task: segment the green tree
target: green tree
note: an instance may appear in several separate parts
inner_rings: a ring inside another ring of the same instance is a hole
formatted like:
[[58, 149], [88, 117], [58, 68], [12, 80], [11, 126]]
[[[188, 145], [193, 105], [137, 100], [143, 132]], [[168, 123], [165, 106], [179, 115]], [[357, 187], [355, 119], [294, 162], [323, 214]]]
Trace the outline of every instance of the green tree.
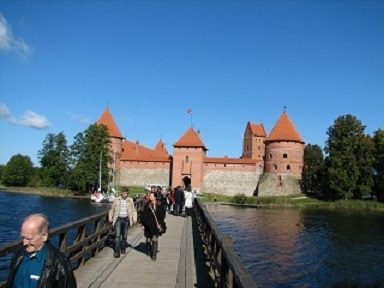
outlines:
[[43, 148], [40, 150], [38, 152], [41, 168], [41, 174], [43, 185], [49, 187], [57, 186], [60, 184], [66, 184], [67, 182], [69, 171], [69, 151], [66, 138], [63, 132], [56, 135], [51, 133], [47, 135], [43, 143]]
[[373, 140], [374, 146], [374, 156], [373, 167], [374, 187], [375, 192], [377, 195], [378, 199], [383, 200], [384, 200], [384, 130], [378, 129], [378, 130], [374, 132]]
[[92, 124], [82, 133], [77, 134], [70, 148], [71, 154], [71, 159], [70, 161], [72, 169], [70, 180], [70, 184], [72, 189], [84, 194], [96, 189], [99, 187], [99, 169], [101, 164], [101, 180], [104, 191], [108, 181], [108, 174], [109, 170], [108, 165], [112, 164], [111, 147], [111, 143], [107, 127], [102, 125]]
[[32, 162], [29, 156], [25, 156], [18, 154], [11, 157], [11, 158], [4, 168], [2, 180], [3, 184], [7, 186], [12, 186], [23, 187], [28, 186], [30, 181], [33, 176], [34, 171]]
[[320, 183], [321, 178], [320, 176], [321, 168], [323, 164], [324, 159], [323, 153], [321, 147], [317, 145], [312, 145], [310, 144], [305, 147], [304, 154], [304, 163], [302, 175], [302, 188], [305, 193], [320, 193]]
[[326, 174], [324, 178], [326, 179], [325, 187], [328, 198], [335, 200], [342, 199], [361, 198], [361, 196], [369, 193], [372, 182], [370, 175], [372, 164], [372, 154], [373, 152], [369, 137], [364, 134], [365, 126], [355, 117], [351, 115], [345, 115], [336, 119], [333, 126], [329, 127], [327, 134], [329, 137], [327, 141], [324, 150], [328, 155], [326, 161]]

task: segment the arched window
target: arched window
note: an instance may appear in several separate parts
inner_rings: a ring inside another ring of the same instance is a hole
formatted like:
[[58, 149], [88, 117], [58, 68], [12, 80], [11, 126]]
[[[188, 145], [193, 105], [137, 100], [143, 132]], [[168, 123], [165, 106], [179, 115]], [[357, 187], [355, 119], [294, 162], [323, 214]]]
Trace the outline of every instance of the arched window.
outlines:
[[289, 172], [291, 168], [289, 164], [287, 165], [287, 169]]
[[277, 165], [275, 163], [274, 168], [276, 172], [277, 169]]

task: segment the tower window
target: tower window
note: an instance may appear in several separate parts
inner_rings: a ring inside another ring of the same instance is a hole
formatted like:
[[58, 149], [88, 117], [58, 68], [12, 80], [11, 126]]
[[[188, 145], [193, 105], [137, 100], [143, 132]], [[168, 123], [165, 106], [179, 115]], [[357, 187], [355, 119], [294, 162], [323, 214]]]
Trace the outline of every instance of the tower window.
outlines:
[[274, 168], [276, 172], [277, 169], [277, 165], [275, 163]]
[[288, 158], [287, 154], [285, 152], [283, 155], [283, 158], [286, 158], [284, 159]]
[[272, 159], [272, 154], [269, 154], [269, 158]]
[[186, 156], [185, 161], [187, 164], [189, 161], [189, 156]]
[[291, 169], [290, 165], [288, 163], [287, 168], [287, 170], [290, 171]]

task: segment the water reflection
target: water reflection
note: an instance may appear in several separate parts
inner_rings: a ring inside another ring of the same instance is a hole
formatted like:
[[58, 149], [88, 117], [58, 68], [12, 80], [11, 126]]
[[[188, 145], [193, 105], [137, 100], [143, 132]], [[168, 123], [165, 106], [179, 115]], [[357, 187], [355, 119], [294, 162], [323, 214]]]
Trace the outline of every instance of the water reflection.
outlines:
[[224, 234], [228, 234], [234, 239], [234, 249], [252, 275], [259, 287], [330, 287], [340, 284], [351, 284], [372, 285], [378, 282], [384, 282], [384, 238], [383, 213], [371, 212], [355, 212], [306, 209], [302, 210], [286, 208], [278, 209], [252, 208], [245, 208], [223, 205], [209, 205], [209, 211], [217, 224]]

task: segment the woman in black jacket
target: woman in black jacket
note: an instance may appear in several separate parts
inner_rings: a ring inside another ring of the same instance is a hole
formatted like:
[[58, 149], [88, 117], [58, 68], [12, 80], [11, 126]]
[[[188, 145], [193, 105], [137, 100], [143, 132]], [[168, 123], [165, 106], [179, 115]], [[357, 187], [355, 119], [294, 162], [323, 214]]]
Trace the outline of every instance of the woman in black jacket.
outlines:
[[141, 222], [144, 228], [144, 234], [146, 238], [146, 243], [150, 256], [153, 261], [156, 261], [156, 257], [158, 246], [158, 238], [161, 234], [158, 229], [158, 224], [165, 228], [166, 227], [165, 222], [166, 211], [162, 202], [156, 199], [156, 192], [151, 192], [149, 196], [149, 201], [146, 205], [141, 213]]

